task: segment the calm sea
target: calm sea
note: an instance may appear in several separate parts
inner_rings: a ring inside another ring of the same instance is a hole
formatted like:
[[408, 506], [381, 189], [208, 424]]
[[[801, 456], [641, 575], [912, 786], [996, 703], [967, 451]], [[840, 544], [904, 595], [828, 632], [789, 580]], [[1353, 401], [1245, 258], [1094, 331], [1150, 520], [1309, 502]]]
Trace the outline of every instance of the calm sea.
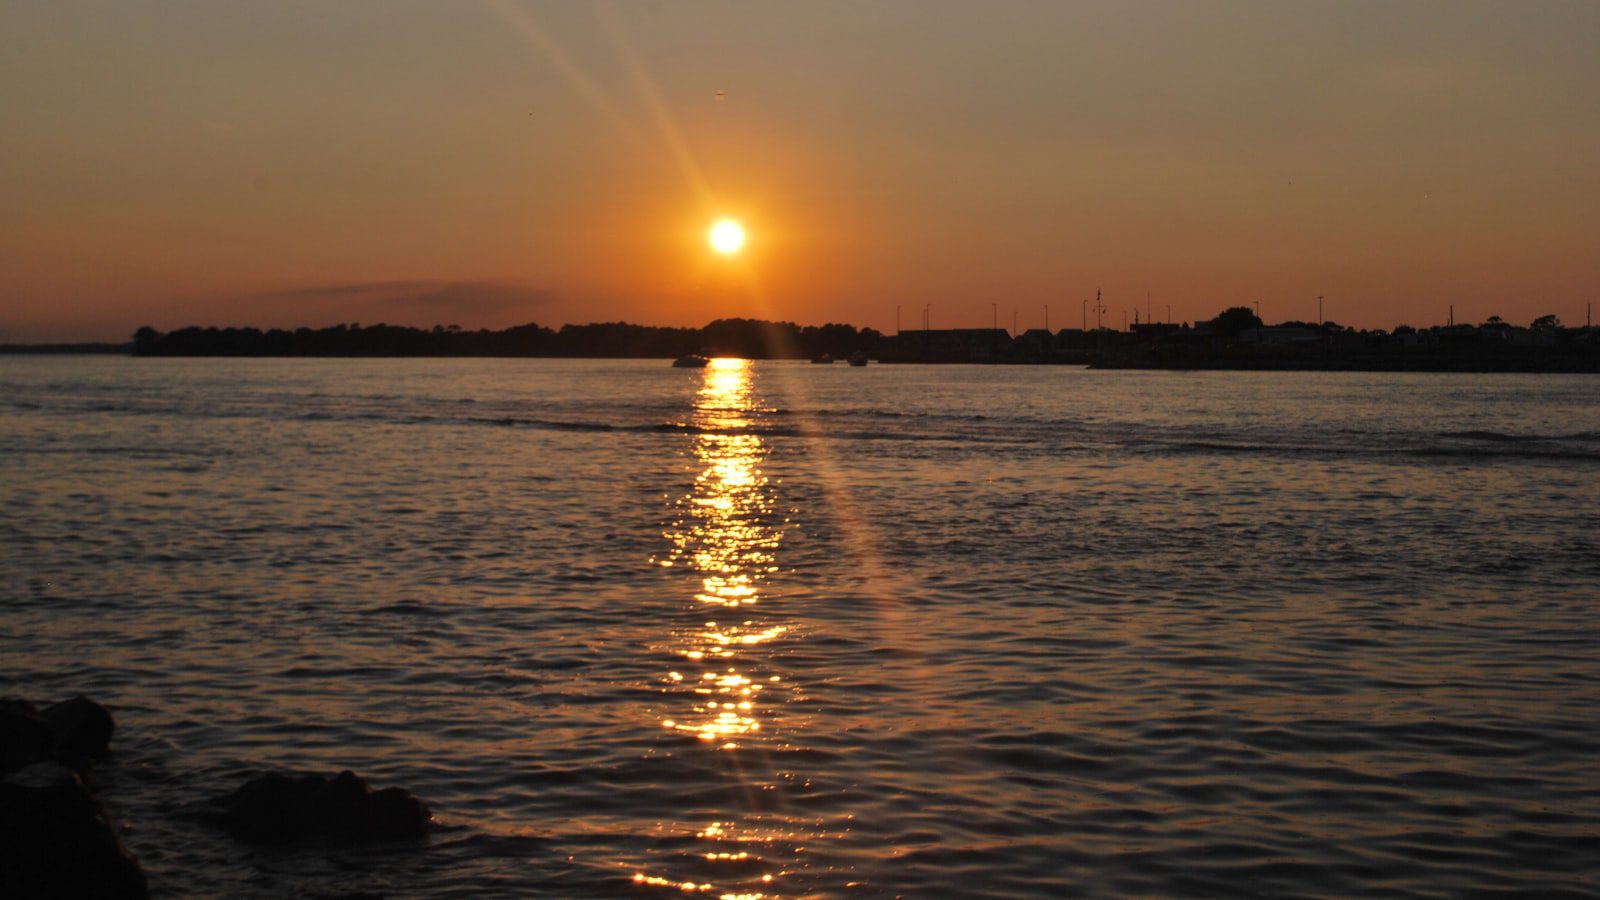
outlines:
[[[1600, 880], [1600, 378], [1581, 376], [1096, 372], [1072, 368], [828, 366], [726, 360], [698, 372], [660, 362], [473, 360], [153, 360], [0, 357], [0, 691], [47, 700], [82, 692], [112, 705], [120, 721], [114, 756], [95, 776], [160, 896], [301, 896], [365, 890], [400, 897], [1596, 896]], [[426, 799], [442, 826], [423, 846], [261, 849], [235, 844], [194, 820], [195, 805], [262, 768], [353, 770]]]

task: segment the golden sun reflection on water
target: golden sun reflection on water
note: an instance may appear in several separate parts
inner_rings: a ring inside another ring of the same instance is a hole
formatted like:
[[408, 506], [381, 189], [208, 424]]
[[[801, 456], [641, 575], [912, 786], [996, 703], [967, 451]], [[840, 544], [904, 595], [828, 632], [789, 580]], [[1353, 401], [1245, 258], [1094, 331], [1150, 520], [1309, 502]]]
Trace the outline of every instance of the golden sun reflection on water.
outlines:
[[[669, 564], [687, 563], [699, 576], [698, 603], [735, 609], [758, 603], [762, 585], [773, 571], [781, 531], [770, 524], [773, 512], [768, 480], [760, 466], [768, 452], [759, 435], [749, 431], [755, 402], [749, 361], [718, 357], [704, 371], [704, 379], [696, 398], [693, 422], [697, 429], [692, 452], [698, 471], [692, 488], [681, 504], [683, 514], [667, 536], [674, 546]], [[787, 627], [741, 618], [735, 621], [707, 621], [701, 630], [681, 635], [678, 651], [689, 661], [707, 667], [689, 677], [673, 671], [668, 680], [690, 689], [695, 697], [692, 713], [663, 721], [664, 727], [696, 734], [700, 740], [723, 749], [738, 749], [737, 739], [761, 730], [754, 710], [764, 686], [746, 675], [737, 664], [742, 654], [785, 633]]]
[[753, 400], [748, 360], [718, 358], [705, 369], [704, 381], [696, 399], [694, 456], [701, 469], [685, 504], [688, 515], [668, 537], [674, 543], [673, 561], [687, 560], [701, 577], [701, 589], [695, 599], [707, 604], [736, 607], [757, 602], [760, 582], [773, 570], [774, 554], [781, 534], [764, 523], [772, 511], [767, 479], [759, 467], [767, 451], [759, 435], [749, 432]]
[[[776, 691], [789, 688], [780, 675], [764, 672], [772, 642], [791, 632], [791, 626], [754, 617], [768, 579], [777, 571], [776, 553], [782, 534], [768, 479], [761, 468], [769, 450], [752, 428], [751, 415], [757, 408], [748, 360], [712, 359], [695, 399], [693, 459], [697, 472], [689, 493], [678, 502], [679, 515], [666, 535], [673, 549], [661, 565], [690, 567], [697, 578], [692, 602], [715, 615], [699, 627], [675, 632], [670, 648], [684, 660], [663, 678], [667, 694], [679, 704], [659, 723], [665, 729], [695, 736], [707, 751], [736, 751], [768, 730], [773, 709], [764, 701]], [[726, 873], [727, 890], [703, 878], [673, 878], [650, 872], [635, 872], [634, 883], [713, 895], [726, 900], [754, 900], [773, 897], [774, 879], [784, 873], [761, 858], [760, 846], [778, 838], [728, 819], [694, 828], [694, 836], [708, 845], [697, 859]]]

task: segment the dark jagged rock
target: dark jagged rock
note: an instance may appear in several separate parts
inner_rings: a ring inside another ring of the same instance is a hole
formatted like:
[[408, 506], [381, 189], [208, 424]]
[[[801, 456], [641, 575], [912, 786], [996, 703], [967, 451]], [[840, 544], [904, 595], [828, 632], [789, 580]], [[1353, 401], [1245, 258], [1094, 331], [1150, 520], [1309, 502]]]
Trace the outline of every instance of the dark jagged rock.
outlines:
[[425, 804], [399, 787], [373, 791], [363, 779], [346, 770], [331, 778], [315, 774], [265, 774], [252, 779], [218, 802], [218, 808], [208, 818], [224, 827], [236, 839], [261, 844], [284, 844], [308, 838], [331, 838], [349, 840], [412, 840], [425, 836], [431, 816]]
[[6, 898], [146, 898], [146, 879], [137, 862], [122, 845], [105, 814], [79, 776], [108, 754], [114, 723], [110, 713], [99, 704], [81, 696], [42, 709], [23, 699], [0, 699], [0, 801], [0, 885]]
[[81, 770], [83, 766], [75, 765], [77, 760], [97, 761], [103, 759], [108, 753], [115, 726], [112, 716], [105, 707], [81, 695], [53, 705], [43, 710], [43, 716], [53, 727], [57, 739], [56, 750], [57, 758]]
[[48, 761], [32, 764], [0, 780], [0, 882], [8, 898], [102, 898], [106, 900], [135, 900], [148, 896], [147, 881], [138, 863], [124, 848], [105, 815], [76, 772], [58, 762]]
[[21, 699], [5, 698], [0, 700], [0, 774], [12, 772], [34, 763], [54, 758], [56, 738], [52, 726], [30, 702]]
[[40, 710], [27, 700], [9, 698], [0, 700], [0, 773], [15, 771], [38, 762], [55, 761], [63, 763], [83, 773], [96, 761], [106, 757], [115, 726], [113, 718], [105, 707], [83, 696], [78, 696]]

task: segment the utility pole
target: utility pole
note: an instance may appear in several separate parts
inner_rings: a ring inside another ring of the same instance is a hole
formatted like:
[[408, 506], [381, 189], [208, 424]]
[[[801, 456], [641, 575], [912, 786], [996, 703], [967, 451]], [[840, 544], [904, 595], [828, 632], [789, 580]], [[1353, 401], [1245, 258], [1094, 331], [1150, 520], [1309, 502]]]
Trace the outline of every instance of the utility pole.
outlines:
[[1453, 304], [1449, 305], [1448, 320], [1448, 326], [1452, 328], [1454, 323], [1453, 314]]
[[1323, 295], [1318, 295], [1318, 323], [1319, 328], [1325, 323], [1326, 319], [1324, 318], [1323, 307]]
[[1102, 294], [1099, 288], [1097, 291], [1096, 299], [1097, 311], [1097, 330], [1103, 329], [1103, 312], [1106, 310], [1101, 301]]

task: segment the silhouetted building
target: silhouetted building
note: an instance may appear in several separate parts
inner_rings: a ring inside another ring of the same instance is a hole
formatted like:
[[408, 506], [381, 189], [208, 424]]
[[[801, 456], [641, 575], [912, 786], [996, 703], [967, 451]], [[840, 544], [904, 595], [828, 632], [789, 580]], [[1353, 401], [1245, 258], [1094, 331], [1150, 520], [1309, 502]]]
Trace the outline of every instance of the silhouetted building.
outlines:
[[1175, 323], [1136, 323], [1131, 326], [1132, 333], [1141, 340], [1151, 340], [1175, 334], [1181, 331], [1181, 326]]
[[1058, 349], [1064, 351], [1081, 351], [1088, 348], [1088, 332], [1079, 328], [1066, 328], [1058, 331], [1055, 337], [1055, 344]]
[[1315, 329], [1300, 327], [1261, 327], [1242, 331], [1238, 339], [1241, 344], [1256, 344], [1274, 347], [1312, 345], [1320, 343], [1321, 335]]
[[1005, 329], [991, 328], [975, 329], [935, 329], [903, 331], [888, 340], [889, 350], [881, 356], [884, 362], [982, 362], [997, 359], [1013, 341]]
[[1033, 328], [1025, 331], [1015, 338], [1015, 343], [1028, 352], [1044, 355], [1054, 352], [1056, 348], [1056, 342], [1055, 335], [1043, 328]]

